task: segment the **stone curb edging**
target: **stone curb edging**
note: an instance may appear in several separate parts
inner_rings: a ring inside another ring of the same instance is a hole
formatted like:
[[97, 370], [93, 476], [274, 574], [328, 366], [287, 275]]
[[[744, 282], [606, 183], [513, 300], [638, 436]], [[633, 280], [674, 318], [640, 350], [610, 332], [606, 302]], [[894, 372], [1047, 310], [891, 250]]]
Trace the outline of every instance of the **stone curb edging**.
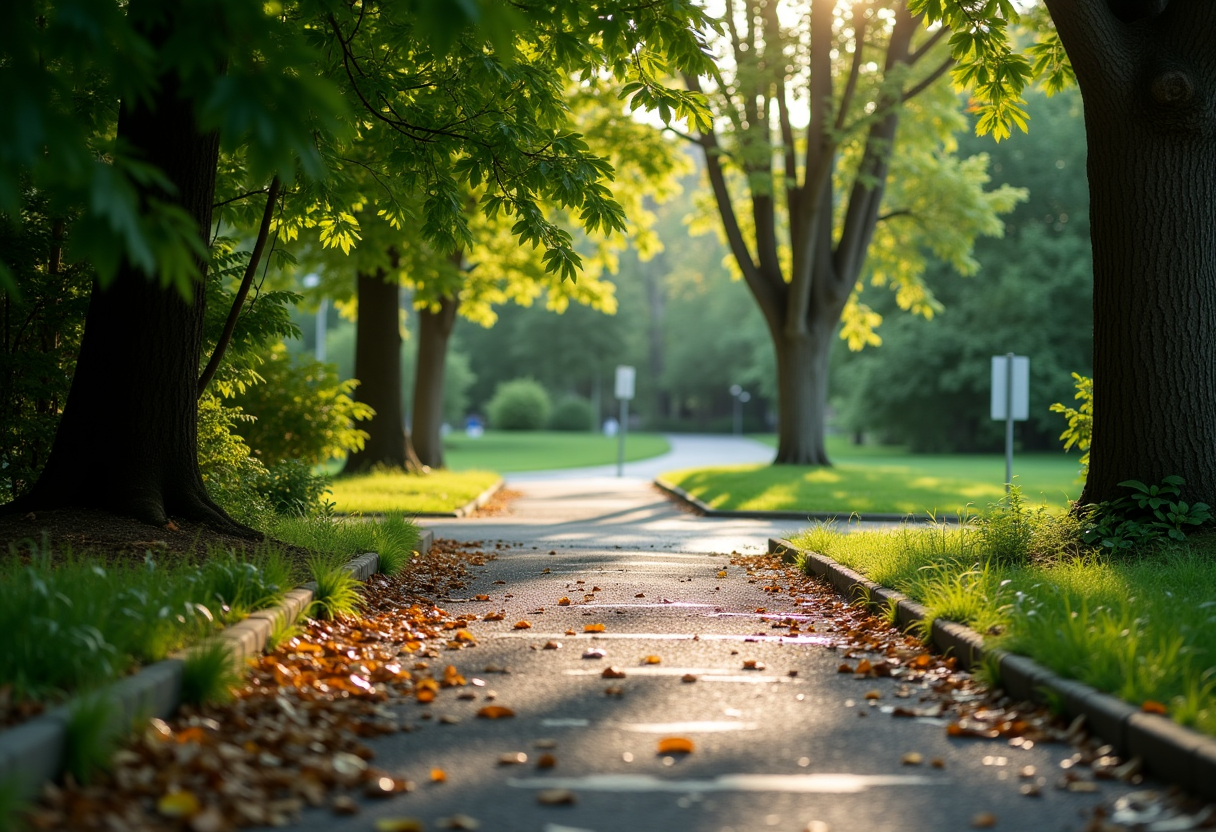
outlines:
[[[27, 799], [36, 796], [42, 783], [56, 778], [62, 773], [66, 759], [67, 727], [71, 719], [73, 702], [67, 702], [16, 726], [0, 732], [0, 784], [14, 779], [19, 796]], [[111, 705], [105, 730], [113, 734], [125, 734], [135, 721], [152, 717], [167, 718], [173, 715], [181, 703], [181, 684], [184, 660], [174, 657], [143, 667], [137, 672], [110, 685], [100, 693]], [[271, 632], [279, 620], [294, 621], [312, 602], [315, 585], [311, 582], [289, 592], [279, 604], [250, 614], [247, 618], [224, 629], [216, 637], [227, 643], [237, 666], [243, 666], [246, 660], [261, 653]], [[379, 554], [366, 552], [343, 566], [358, 580], [365, 581], [378, 571]], [[434, 533], [421, 529], [416, 551], [425, 555], [433, 545]]]
[[[1002, 687], [1012, 698], [1043, 703], [1053, 699], [1070, 717], [1084, 716], [1091, 731], [1126, 757], [1141, 757], [1148, 772], [1208, 800], [1216, 800], [1216, 738], [1203, 735], [1160, 715], [1143, 712], [1128, 703], [1075, 680], [1063, 678], [1030, 658], [985, 646], [982, 635], [958, 623], [935, 618], [928, 638], [942, 653], [956, 656], [964, 669], [995, 661]], [[873, 611], [886, 614], [894, 606], [896, 624], [903, 630], [926, 619], [927, 608], [897, 591], [872, 582], [860, 574], [823, 555], [798, 549], [787, 540], [769, 539], [768, 551], [791, 563], [798, 554], [804, 556], [810, 573], [826, 578], [849, 601], [862, 601]]]
[[815, 520], [829, 521], [836, 520], [871, 522], [952, 523], [957, 521], [946, 518], [934, 518], [912, 514], [808, 511], [721, 510], [713, 508], [703, 501], [680, 487], [665, 481], [661, 477], [653, 479], [653, 484], [661, 490], [690, 507], [700, 515], [713, 518], [756, 519], [769, 519], [798, 521]]

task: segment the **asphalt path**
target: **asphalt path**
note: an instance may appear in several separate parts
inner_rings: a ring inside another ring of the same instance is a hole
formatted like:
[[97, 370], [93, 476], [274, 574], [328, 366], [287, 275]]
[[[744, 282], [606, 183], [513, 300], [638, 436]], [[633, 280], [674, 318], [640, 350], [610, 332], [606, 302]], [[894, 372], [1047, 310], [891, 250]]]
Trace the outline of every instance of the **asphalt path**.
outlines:
[[[829, 609], [792, 609], [789, 595], [771, 596], [730, 562], [732, 552], [760, 552], [768, 536], [789, 531], [789, 523], [701, 519], [678, 510], [642, 479], [555, 479], [512, 482], [523, 494], [507, 516], [427, 522], [439, 537], [479, 542], [498, 557], [479, 568], [466, 597], [443, 601], [451, 611], [506, 611], [505, 621], [477, 623], [478, 645], [432, 661], [455, 664], [472, 682], [463, 700], [447, 689], [432, 705], [396, 705], [413, 730], [372, 741], [377, 766], [418, 783], [415, 791], [384, 801], [364, 801], [359, 815], [340, 818], [320, 809], [305, 814], [304, 830], [369, 830], [377, 819], [417, 818], [432, 830], [457, 813], [476, 818], [482, 830], [537, 832], [692, 830], [699, 832], [889, 830], [969, 830], [977, 813], [993, 813], [997, 830], [1082, 830], [1095, 805], [1127, 787], [1104, 784], [1098, 794], [1065, 792], [1053, 786], [1071, 749], [1055, 744], [1016, 749], [1002, 740], [949, 740], [939, 719], [895, 719], [880, 709], [895, 700], [893, 679], [860, 680], [835, 672], [842, 656], [817, 635], [781, 640], [757, 620], [756, 609], [805, 615], [828, 630]], [[1019, 769], [1032, 764], [1047, 781], [1039, 798], [1019, 794]], [[693, 740], [696, 750], [687, 756], [657, 753], [658, 740], [676, 736]], [[542, 805], [536, 795], [545, 788], [567, 788], [578, 796], [575, 805]], [[493, 721], [475, 718], [487, 703], [508, 706], [517, 716]], [[904, 765], [900, 759], [909, 751], [945, 761], [943, 768]], [[545, 752], [557, 759], [554, 768], [539, 769], [534, 762]], [[625, 670], [623, 680], [601, 678], [609, 664]], [[524, 764], [501, 764], [503, 754], [527, 754]], [[447, 782], [431, 783], [431, 768], [444, 769]], [[603, 634], [584, 634], [587, 623], [604, 623]], [[588, 647], [605, 650], [603, 659], [583, 658]], [[746, 660], [762, 662], [766, 670], [743, 670]], [[872, 688], [882, 696], [872, 705], [864, 697]], [[609, 686], [621, 686], [624, 695], [606, 695]], [[532, 623], [530, 630], [513, 629], [520, 619]], [[490, 602], [467, 601], [482, 593]], [[563, 595], [576, 603], [557, 606]]]

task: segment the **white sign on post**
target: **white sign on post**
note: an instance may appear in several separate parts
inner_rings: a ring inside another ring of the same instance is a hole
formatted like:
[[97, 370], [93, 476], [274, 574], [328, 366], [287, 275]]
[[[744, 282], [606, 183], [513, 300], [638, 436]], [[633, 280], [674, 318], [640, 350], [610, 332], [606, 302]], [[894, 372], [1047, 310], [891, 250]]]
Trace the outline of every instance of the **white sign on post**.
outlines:
[[1006, 468], [1005, 483], [1007, 492], [1011, 489], [1013, 474], [1013, 421], [1027, 421], [1029, 413], [1029, 358], [1008, 353], [1002, 356], [992, 356], [992, 365], [991, 419], [1005, 421], [1006, 429]]
[[1012, 355], [1012, 379], [1008, 379], [1008, 369], [1010, 362], [1010, 355], [992, 356], [991, 419], [1003, 421], [1009, 417], [1006, 411], [1009, 396], [1012, 392], [1012, 420], [1017, 421], [1029, 420], [1029, 357]]
[[633, 366], [620, 365], [616, 367], [615, 384], [615, 397], [619, 400], [629, 401], [633, 399], [635, 395], [635, 384], [636, 370]]

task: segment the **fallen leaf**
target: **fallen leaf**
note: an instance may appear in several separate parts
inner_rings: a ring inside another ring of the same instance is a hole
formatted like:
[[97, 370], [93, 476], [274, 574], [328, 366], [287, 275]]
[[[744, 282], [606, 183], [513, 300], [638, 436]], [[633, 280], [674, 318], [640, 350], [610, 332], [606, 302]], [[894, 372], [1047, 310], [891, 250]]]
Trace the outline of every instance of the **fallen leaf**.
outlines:
[[427, 704], [433, 702], [436, 697], [435, 691], [429, 688], [421, 688], [416, 691], [416, 698], [419, 703]]
[[982, 812], [976, 814], [972, 817], [971, 824], [973, 828], [982, 829], [991, 828], [997, 826], [997, 818], [992, 812]]
[[481, 708], [477, 713], [478, 718], [492, 719], [509, 718], [515, 716], [515, 712], [508, 707], [496, 705], [489, 705]]
[[535, 766], [540, 769], [549, 769], [555, 767], [557, 762], [555, 756], [549, 753], [545, 753], [538, 758]]
[[838, 666], [837, 673], [848, 673], [850, 674], [855, 673], [855, 669], [847, 663], [843, 663]]
[[547, 567], [543, 569], [542, 568], [541, 574], [550, 574], [551, 570]]
[[543, 649], [548, 650], [556, 650], [561, 649], [562, 645], [559, 641], [550, 640], [544, 644]]
[[574, 805], [577, 801], [577, 797], [574, 792], [567, 789], [548, 789], [537, 792], [537, 802], [543, 805]]
[[199, 800], [191, 791], [177, 791], [168, 793], [160, 798], [157, 803], [157, 810], [161, 815], [171, 818], [188, 818], [200, 812], [201, 806]]
[[717, 575], [718, 578], [723, 578], [727, 577], [727, 570], [723, 569], [718, 572]]
[[661, 739], [658, 743], [658, 754], [691, 753], [695, 750], [695, 744], [689, 739], [682, 737], [668, 737]]
[[694, 674], [690, 673], [686, 673], [681, 677], [681, 681], [685, 683], [692, 683], [697, 681], [698, 677]]
[[766, 667], [765, 662], [754, 660], [743, 660], [743, 669], [763, 671]]
[[575, 631], [572, 629], [567, 629], [564, 634], [564, 635], [568, 636], [572, 636], [576, 635]]
[[522, 620], [514, 623], [514, 629], [526, 629], [531, 628], [532, 625], [526, 620]]
[[871, 672], [873, 668], [872, 664], [868, 660], [863, 658], [858, 664], [855, 672], [859, 674], [863, 674]]
[[650, 665], [656, 665], [661, 663], [661, 657], [656, 655], [649, 655], [644, 658], [643, 663]]
[[523, 752], [512, 752], [501, 754], [498, 759], [499, 765], [520, 765], [526, 763], [528, 759], [527, 754]]
[[643, 598], [645, 597], [644, 593], [638, 593], [633, 597], [638, 598]]
[[935, 757], [930, 760], [930, 764], [933, 768], [938, 769], [942, 769], [945, 767], [946, 763], [944, 759], [939, 757]]
[[902, 755], [901, 762], [904, 765], [920, 765], [923, 763], [924, 759], [922, 754], [918, 752], [907, 752]]
[[867, 691], [864, 698], [869, 701], [873, 701], [881, 699], [881, 692], [876, 689], [871, 689], [873, 690]]
[[414, 818], [406, 818], [383, 818], [376, 821], [374, 828], [377, 832], [425, 832], [425, 827], [421, 820]]
[[505, 619], [505, 615], [500, 612], [492, 612], [486, 614], [483, 620], [488, 621], [500, 621]]
[[611, 696], [623, 696], [624, 692], [624, 687], [617, 685], [606, 687], [605, 694]]
[[1164, 704], [1154, 700], [1147, 700], [1142, 703], [1141, 708], [1142, 712], [1163, 715], [1167, 715], [1167, 708]]
[[767, 609], [764, 607], [759, 607], [755, 609], [756, 613], [761, 614], [767, 612]]
[[475, 600], [480, 601], [489, 601], [491, 596], [482, 594], [475, 596]]
[[605, 632], [605, 625], [601, 623], [595, 623], [593, 624], [588, 624], [584, 626], [584, 633], [594, 633]]
[[437, 823], [438, 828], [442, 829], [459, 830], [476, 830], [480, 828], [481, 824], [478, 820], [470, 816], [462, 814], [457, 814], [449, 817], [440, 819]]
[[602, 678], [615, 679], [626, 678], [626, 672], [618, 667], [611, 666], [604, 669], [601, 675]]
[[354, 815], [359, 812], [359, 806], [349, 795], [339, 795], [334, 798], [331, 804], [331, 809], [335, 814], [347, 816]]
[[438, 768], [432, 768], [430, 773], [431, 781], [437, 783], [447, 782], [447, 776], [445, 770]]
[[582, 659], [598, 659], [606, 657], [606, 650], [599, 648], [587, 648], [582, 655]]
[[571, 604], [571, 600], [567, 597], [564, 596], [557, 601], [557, 605], [562, 606], [568, 606]]

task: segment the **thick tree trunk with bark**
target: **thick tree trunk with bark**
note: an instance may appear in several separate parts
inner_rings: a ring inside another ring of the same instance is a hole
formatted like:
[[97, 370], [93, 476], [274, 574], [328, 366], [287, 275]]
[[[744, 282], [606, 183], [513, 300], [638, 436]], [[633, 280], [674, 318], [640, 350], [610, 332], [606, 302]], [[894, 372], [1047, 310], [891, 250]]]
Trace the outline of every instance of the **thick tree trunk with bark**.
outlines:
[[1090, 471], [1081, 502], [1101, 502], [1127, 493], [1118, 483], [1132, 478], [1155, 484], [1171, 473], [1185, 478], [1184, 499], [1216, 504], [1216, 2], [1197, 0], [1107, 3], [1102, 0], [1052, 0], [1048, 4], [1074, 65], [1085, 106], [1094, 272], [1094, 414]]
[[795, 429], [779, 430], [775, 464], [830, 465], [825, 442], [829, 357], [835, 334], [835, 321], [826, 321], [806, 332], [791, 336], [782, 331], [772, 332], [776, 357], [779, 396], [778, 405], [779, 425], [788, 425]]
[[444, 387], [447, 349], [459, 306], [459, 299], [442, 297], [437, 312], [425, 307], [419, 310], [419, 339], [413, 403], [413, 442], [419, 461], [430, 468], [443, 468], [444, 464], [441, 428], [444, 412]]
[[360, 382], [355, 399], [372, 407], [376, 415], [360, 425], [369, 435], [363, 449], [349, 455], [343, 473], [357, 473], [379, 466], [417, 471], [421, 468], [405, 428], [402, 398], [399, 283], [381, 270], [374, 273], [359, 273], [357, 277], [358, 318], [356, 329], [355, 374]]
[[[94, 286], [74, 378], [47, 465], [31, 493], [13, 506], [15, 510], [74, 507], [96, 508], [163, 526], [170, 516], [202, 522], [218, 530], [250, 537], [258, 533], [230, 519], [207, 495], [197, 462], [196, 385], [199, 369], [204, 308], [204, 284], [196, 283], [194, 302], [186, 302], [175, 288], [164, 288], [125, 260], [109, 288]], [[218, 157], [218, 136], [200, 134], [193, 115], [193, 102], [180, 97], [174, 78], [164, 77], [152, 102], [128, 102], [120, 113], [117, 136], [144, 160], [157, 166], [177, 188], [176, 195], [154, 195], [177, 202], [194, 219], [203, 235], [209, 230]]]

